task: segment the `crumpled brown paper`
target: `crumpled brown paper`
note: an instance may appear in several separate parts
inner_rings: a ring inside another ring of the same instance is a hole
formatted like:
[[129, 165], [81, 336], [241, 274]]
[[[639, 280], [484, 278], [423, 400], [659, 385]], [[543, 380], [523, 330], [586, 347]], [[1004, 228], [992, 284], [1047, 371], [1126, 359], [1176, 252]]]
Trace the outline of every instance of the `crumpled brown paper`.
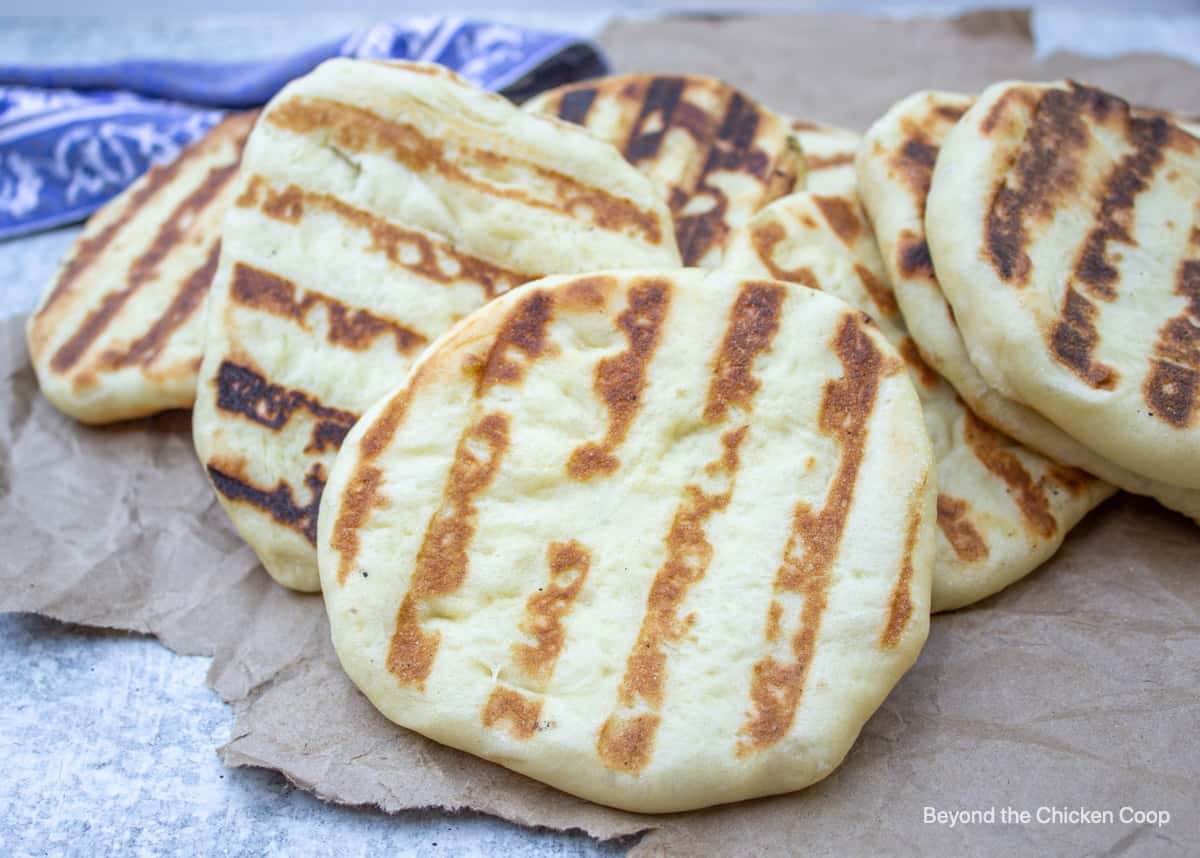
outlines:
[[[471, 808], [528, 825], [582, 829], [601, 839], [648, 829], [634, 852], [647, 855], [822, 854], [1197, 854], [1200, 845], [1200, 574], [1200, 529], [1147, 501], [1121, 495], [1091, 514], [1041, 572], [974, 608], [936, 618], [923, 656], [867, 726], [841, 770], [803, 793], [667, 817], [638, 816], [594, 806], [389, 724], [343, 676], [333, 655], [320, 597], [297, 595], [274, 585], [235, 535], [212, 495], [192, 451], [187, 413], [99, 429], [83, 427], [61, 416], [38, 394], [18, 319], [0, 325], [0, 610], [36, 612], [77, 623], [152, 633], [177, 652], [214, 655], [208, 682], [236, 711], [235, 732], [221, 754], [228, 764], [272, 767], [325, 800], [395, 809], [419, 807]], [[1004, 77], [1048, 78], [1068, 73], [1118, 90], [1141, 102], [1197, 112], [1200, 70], [1175, 61], [1149, 57], [1110, 62], [1057, 57], [1041, 68], [1032, 64], [1019, 16], [989, 14], [955, 22], [889, 22], [834, 18], [618, 23], [602, 39], [619, 68], [710, 72], [723, 75], [781, 111], [862, 128], [896, 98], [920, 87], [971, 89]], [[1169, 824], [1005, 824], [1004, 808], [1037, 814], [1039, 808], [1110, 810], [1117, 817], [1123, 809], [1168, 811]], [[949, 825], [924, 822], [927, 809], [993, 811], [997, 822]]]

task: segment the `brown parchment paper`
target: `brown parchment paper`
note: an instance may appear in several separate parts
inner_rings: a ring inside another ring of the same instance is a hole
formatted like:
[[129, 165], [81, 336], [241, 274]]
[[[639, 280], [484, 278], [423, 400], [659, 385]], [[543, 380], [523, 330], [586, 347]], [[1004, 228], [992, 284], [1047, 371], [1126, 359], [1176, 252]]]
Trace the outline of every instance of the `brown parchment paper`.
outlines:
[[[273, 584], [224, 518], [193, 455], [186, 412], [100, 429], [82, 427], [56, 413], [37, 392], [19, 319], [0, 323], [0, 611], [32, 611], [72, 622], [151, 633], [176, 652], [214, 656], [208, 682], [236, 712], [234, 734], [220, 752], [227, 764], [272, 767], [324, 799], [394, 810], [419, 807], [470, 808], [528, 825], [582, 829], [601, 839], [648, 830], [634, 850], [639, 855], [932, 854], [1200, 854], [1200, 528], [1142, 499], [1119, 495], [1089, 516], [1042, 571], [976, 607], [936, 618], [922, 657], [867, 726], [842, 768], [821, 784], [799, 794], [667, 817], [636, 816], [591, 805], [391, 725], [352, 686], [337, 666], [319, 597], [296, 595]], [[619, 70], [695, 71], [721, 75], [782, 111], [862, 129], [896, 99], [921, 86], [972, 90], [999, 78], [1073, 75], [1114, 89], [1141, 103], [1200, 113], [1200, 69], [1155, 56], [1102, 61], [1062, 56], [1034, 65], [1022, 15], [986, 13], [958, 21], [895, 22], [827, 17], [614, 23], [602, 39]], [[1037, 812], [1038, 808], [1167, 810], [1170, 824], [1004, 824], [1003, 808]], [[951, 826], [924, 823], [925, 810], [995, 810], [997, 822]]]

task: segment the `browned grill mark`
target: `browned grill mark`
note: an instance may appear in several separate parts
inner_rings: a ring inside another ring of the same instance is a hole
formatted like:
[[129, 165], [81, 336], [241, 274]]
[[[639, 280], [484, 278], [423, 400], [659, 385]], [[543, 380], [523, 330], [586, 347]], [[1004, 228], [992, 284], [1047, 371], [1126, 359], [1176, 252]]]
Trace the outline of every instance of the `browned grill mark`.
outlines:
[[[627, 141], [621, 149], [629, 163], [636, 165], [644, 159], [656, 157], [661, 149], [662, 142], [674, 123], [674, 116], [684, 90], [684, 79], [676, 77], [655, 77], [649, 83], [644, 94], [638, 116], [633, 123]], [[647, 131], [646, 126], [653, 117], [659, 119], [656, 130]]]
[[372, 461], [380, 456], [393, 439], [405, 419], [413, 390], [422, 387], [424, 377], [430, 372], [429, 365], [418, 363], [410, 373], [403, 391], [388, 402], [382, 412], [370, 426], [365, 429], [359, 445], [363, 461]]
[[567, 473], [572, 479], [581, 480], [613, 473], [620, 464], [612, 452], [624, 442], [633, 419], [640, 407], [646, 382], [646, 369], [660, 341], [661, 327], [670, 306], [670, 284], [664, 280], [649, 280], [637, 284], [629, 292], [628, 306], [616, 320], [628, 343], [627, 348], [619, 354], [602, 359], [596, 366], [593, 387], [608, 411], [608, 423], [602, 442], [586, 442], [573, 451], [567, 462]]
[[905, 122], [903, 128], [907, 138], [892, 157], [892, 166], [909, 187], [922, 212], [930, 189], [932, 174], [940, 148], [930, 141], [925, 130], [913, 122]]
[[407, 414], [413, 388], [419, 384], [420, 377], [425, 370], [419, 366], [405, 390], [388, 401], [382, 412], [365, 431], [360, 441], [358, 450], [360, 457], [342, 500], [333, 529], [331, 544], [339, 553], [338, 580], [342, 585], [352, 571], [360, 546], [359, 531], [368, 520], [373, 509], [386, 507], [388, 500], [380, 494], [383, 471], [373, 464], [391, 442]]
[[[746, 423], [721, 434], [722, 455], [705, 466], [706, 475], [720, 483], [715, 491], [693, 483], [686, 485], [665, 540], [666, 556], [651, 585], [639, 634], [626, 662], [626, 669], [618, 691], [618, 704], [626, 711], [645, 706], [652, 711], [632, 715], [615, 713], [605, 721], [598, 743], [598, 753], [608, 767], [634, 773], [650, 761], [659, 719], [655, 712], [662, 707], [667, 671], [667, 647], [682, 640], [694, 623], [695, 615], [678, 616], [690, 588], [705, 577], [714, 551], [705, 531], [710, 517], [728, 506], [733, 496], [739, 462], [738, 451], [750, 429]], [[730, 407], [749, 412], [760, 383], [752, 374], [754, 359], [768, 349], [779, 328], [779, 315], [785, 289], [777, 284], [748, 282], [741, 288], [714, 365], [714, 376], [710, 385], [704, 417], [708, 423], [720, 425], [728, 420]]]
[[[772, 174], [781, 165], [772, 163], [766, 152], [754, 145], [762, 115], [758, 108], [738, 93], [732, 92], [724, 114], [690, 192], [683, 197], [685, 203], [697, 197], [707, 198], [712, 203], [703, 213], [684, 215], [672, 199], [672, 208], [676, 215], [676, 239], [685, 265], [697, 265], [713, 248], [725, 246], [730, 230], [727, 220], [729, 201], [723, 190], [708, 180], [718, 171], [737, 171], [756, 178], [776, 194], [785, 192], [795, 182]], [[769, 203], [771, 196], [769, 192], [761, 203]]]
[[[664, 141], [674, 130], [688, 134], [701, 150], [694, 167], [689, 163], [686, 177], [670, 188], [669, 205], [676, 214], [697, 194], [698, 183], [704, 179], [702, 159], [707, 159], [712, 149], [714, 135], [718, 133], [726, 118], [717, 118], [709, 109], [694, 102], [687, 96], [701, 92], [709, 100], [724, 100], [727, 107], [735, 92], [720, 81], [694, 76], [633, 76], [616, 89], [617, 78], [606, 87], [608, 98], [638, 106], [624, 143], [619, 147], [629, 163], [645, 168], [642, 162], [658, 159]], [[752, 156], [750, 172], [764, 185], [768, 200], [789, 191], [795, 182], [794, 165], [769, 171], [768, 157], [762, 152], [762, 157]]]
[[368, 211], [352, 206], [332, 195], [306, 190], [293, 184], [279, 190], [271, 188], [263, 177], [255, 175], [235, 202], [240, 207], [259, 206], [266, 216], [291, 224], [299, 223], [308, 209], [331, 213], [348, 224], [365, 231], [372, 240], [367, 252], [382, 253], [391, 264], [413, 272], [435, 283], [469, 282], [478, 285], [489, 300], [540, 275], [507, 269], [461, 251], [434, 235], [396, 225]]
[[1073, 497], [1079, 497], [1091, 485], [1095, 482], [1095, 478], [1086, 472], [1076, 468], [1053, 464], [1048, 468], [1046, 476], [1050, 481], [1066, 490]]
[[226, 412], [240, 415], [273, 431], [279, 431], [297, 411], [306, 411], [314, 420], [311, 438], [304, 452], [315, 453], [338, 449], [357, 419], [357, 414], [326, 406], [307, 392], [270, 383], [266, 378], [248, 367], [226, 360], [219, 366], [217, 380], [217, 407]]
[[296, 500], [291, 486], [281, 478], [273, 488], [265, 489], [255, 485], [235, 467], [210, 462], [207, 466], [208, 475], [216, 490], [229, 501], [249, 504], [268, 514], [276, 523], [294, 530], [304, 536], [311, 545], [316, 545], [317, 516], [326, 478], [322, 463], [314, 463], [305, 475], [304, 482], [310, 493], [310, 502], [301, 507]]
[[523, 377], [527, 364], [539, 358], [547, 348], [547, 331], [554, 313], [554, 297], [549, 291], [538, 290], [521, 299], [515, 308], [509, 312], [496, 335], [477, 379], [476, 388], [477, 397], [494, 384], [515, 384]]
[[1191, 423], [1198, 390], [1198, 377], [1195, 369], [1164, 361], [1156, 360], [1153, 364], [1153, 370], [1145, 386], [1145, 396], [1147, 404], [1151, 407], [1153, 416], [1159, 417], [1171, 425], [1180, 428], [1188, 427]]
[[[412, 123], [385, 119], [366, 109], [325, 99], [295, 97], [271, 109], [264, 118], [278, 127], [300, 134], [319, 132], [326, 134], [338, 147], [357, 152], [386, 151], [412, 171], [420, 174], [437, 173], [451, 181], [496, 198], [508, 199], [532, 207], [575, 216], [584, 216], [598, 227], [614, 231], [632, 229], [644, 236], [650, 244], [659, 244], [663, 239], [663, 226], [653, 211], [645, 211], [631, 201], [614, 195], [603, 189], [587, 185], [572, 176], [532, 163], [526, 164], [537, 176], [554, 186], [555, 199], [545, 199], [535, 195], [526, 187], [496, 185], [473, 176], [459, 165], [465, 155], [483, 162], [495, 162], [498, 157], [489, 150], [471, 149], [453, 156], [447, 154], [444, 141], [426, 136]], [[505, 156], [506, 163], [515, 159]]]
[[1197, 409], [1197, 401], [1200, 396], [1200, 260], [1191, 259], [1181, 263], [1177, 277], [1175, 292], [1188, 300], [1184, 312], [1168, 320], [1160, 330], [1155, 347], [1151, 371], [1144, 384], [1144, 396], [1154, 415], [1177, 428], [1185, 428], [1192, 425]]
[[77, 330], [57, 351], [49, 364], [54, 371], [64, 373], [75, 366], [133, 295], [149, 280], [156, 276], [161, 262], [183, 237], [188, 228], [214, 200], [237, 171], [237, 163], [226, 166], [211, 168], [200, 185], [179, 203], [160, 227], [149, 248], [133, 262], [129, 270], [124, 288], [107, 293], [98, 307], [88, 315]]
[[861, 284], [880, 314], [886, 317], [894, 318], [898, 316], [900, 311], [893, 292], [876, 274], [867, 267], [857, 262], [854, 266], [855, 272]]
[[174, 180], [186, 163], [197, 156], [199, 152], [195, 147], [189, 147], [173, 162], [164, 166], [153, 166], [145, 175], [143, 184], [129, 195], [121, 214], [95, 235], [81, 240], [77, 243], [75, 252], [63, 269], [39, 316], [46, 315], [60, 299], [70, 292], [81, 275], [94, 264], [103, 252], [146, 204], [164, 187]]
[[337, 577], [339, 585], [343, 585], [351, 573], [360, 545], [359, 531], [366, 523], [373, 509], [383, 507], [383, 500], [380, 493], [384, 473], [377, 467], [360, 464], [347, 486], [345, 495], [341, 502], [331, 538], [331, 545], [339, 554]]
[[991, 107], [987, 115], [981, 122], [981, 132], [990, 136], [1004, 118], [1012, 103], [1016, 102], [1020, 105], [1031, 108], [1035, 106], [1035, 96], [1030, 92], [1022, 88], [1011, 88], [1003, 93]]
[[[666, 673], [667, 654], [663, 645], [679, 642], [691, 627], [694, 617], [679, 618], [678, 613], [689, 588], [704, 577], [714, 552], [704, 529], [713, 514], [726, 508], [732, 497], [736, 471], [721, 467], [725, 491], [709, 492], [694, 484], [685, 485], [683, 499], [677, 509], [665, 541], [667, 556], [655, 577], [647, 597], [647, 608], [637, 641], [628, 658], [626, 670], [619, 692], [620, 703], [628, 708], [640, 702], [656, 709], [661, 706]], [[722, 435], [722, 445], [735, 451], [746, 436], [745, 426]]]
[[1094, 351], [1100, 339], [1096, 324], [1099, 313], [1097, 306], [1072, 286], [1068, 285], [1059, 318], [1051, 328], [1049, 337], [1051, 349], [1056, 359], [1068, 367], [1092, 387], [1109, 390], [1114, 388], [1119, 378], [1116, 369], [1093, 358]]
[[930, 249], [925, 238], [907, 229], [900, 232], [897, 253], [897, 263], [900, 273], [907, 278], [913, 278], [920, 277], [932, 282], [935, 276]]
[[648, 764], [652, 755], [658, 727], [661, 719], [658, 715], [644, 713], [627, 717], [612, 716], [603, 723], [597, 742], [597, 750], [603, 764], [610, 769], [636, 775]]
[[1099, 208], [1096, 213], [1096, 226], [1088, 233], [1075, 264], [1075, 274], [1097, 298], [1110, 301], [1116, 298], [1114, 285], [1120, 275], [1108, 258], [1108, 244], [1112, 241], [1131, 246], [1138, 244], [1132, 236], [1134, 204], [1138, 194], [1150, 187], [1151, 178], [1163, 161], [1163, 151], [1170, 142], [1172, 126], [1163, 119], [1146, 120], [1133, 117], [1127, 120], [1126, 134], [1133, 151], [1120, 159], [1105, 177]]
[[976, 457], [990, 473], [998, 477], [1008, 486], [1010, 495], [1017, 506], [1027, 529], [1042, 538], [1050, 538], [1057, 530], [1057, 523], [1051, 511], [1044, 487], [1041, 482], [1035, 480], [1016, 455], [1004, 447], [1005, 439], [994, 430], [974, 417], [969, 411], [964, 411], [963, 438]]
[[937, 523], [945, 538], [958, 558], [967, 563], [978, 562], [987, 558], [990, 550], [986, 541], [969, 517], [969, 504], [965, 500], [939, 493], [937, 497]]
[[529, 680], [542, 685], [549, 680], [565, 642], [566, 634], [563, 622], [584, 584], [590, 568], [591, 557], [589, 551], [575, 540], [565, 542], [552, 542], [548, 548], [547, 560], [550, 571], [549, 583], [527, 599], [524, 619], [520, 627], [522, 632], [535, 640], [536, 644], [518, 643], [513, 645], [513, 662]]
[[799, 151], [790, 140], [787, 151], [773, 162], [763, 193], [757, 204], [759, 210], [769, 203], [794, 192], [796, 188], [800, 169], [800, 156]]
[[499, 724], [506, 723], [510, 734], [515, 738], [523, 740], [531, 738], [537, 730], [543, 701], [529, 698], [517, 691], [496, 685], [485, 704], [481, 719], [484, 727], [493, 728]]
[[720, 459], [707, 463], [703, 471], [711, 477], [719, 477], [723, 475], [730, 475], [735, 474], [740, 463], [739, 448], [749, 428], [748, 424], [726, 432], [720, 437], [723, 451]]
[[825, 196], [813, 194], [812, 200], [820, 210], [825, 220], [841, 240], [848, 246], [852, 247], [864, 231], [864, 225], [856, 210], [855, 204], [843, 197], [837, 196]]
[[587, 312], [594, 312], [606, 307], [608, 294], [616, 289], [616, 279], [604, 276], [587, 276], [574, 279], [557, 294], [564, 309]]
[[[405, 391], [389, 400], [383, 411], [365, 431], [358, 446], [360, 456], [341, 502], [333, 528], [331, 544], [339, 554], [337, 577], [339, 585], [344, 584], [354, 567], [361, 544], [359, 530], [368, 522], [373, 509], [386, 507], [387, 501], [380, 493], [383, 474], [382, 469], [372, 464], [392, 441], [406, 415], [411, 399], [411, 391], [419, 379], [412, 379]], [[423, 370], [419, 368], [415, 372], [419, 376]]]
[[782, 631], [782, 621], [783, 607], [778, 601], [772, 601], [769, 606], [765, 634], [768, 642], [775, 642], [780, 638]]
[[201, 214], [220, 194], [237, 172], [238, 164], [211, 168], [199, 186], [190, 193], [171, 213], [159, 229], [148, 249], [132, 263], [128, 277], [131, 284], [143, 282], [156, 276], [161, 262], [183, 238], [186, 231], [197, 220]]
[[211, 247], [204, 263], [187, 278], [166, 310], [145, 333], [122, 352], [114, 349], [106, 352], [99, 364], [103, 370], [113, 370], [136, 365], [148, 367], [161, 353], [169, 337], [189, 319], [203, 303], [208, 292], [219, 261], [220, 243], [219, 238]]
[[590, 111], [597, 94], [596, 87], [584, 87], [569, 91], [563, 94], [559, 102], [558, 117], [566, 121], [577, 124], [585, 124], [587, 116]]
[[[994, 268], [1002, 279], [1020, 287], [1028, 285], [1032, 263], [1026, 251], [1026, 223], [1052, 219], [1058, 201], [1076, 191], [1080, 180], [1080, 159], [1092, 139], [1084, 118], [1087, 113], [1100, 120], [1115, 108], [1120, 99], [1072, 84], [1070, 90], [1050, 89], [1038, 100], [1030, 126], [1011, 169], [994, 193], [985, 221], [984, 235], [986, 252]], [[993, 113], [1004, 110], [1009, 101], [1006, 93], [993, 107]]]
[[738, 753], [740, 757], [776, 743], [792, 728], [815, 650], [832, 572], [848, 518], [866, 444], [869, 421], [875, 406], [879, 386], [886, 369], [883, 356], [864, 329], [859, 314], [846, 314], [833, 344], [843, 367], [843, 378], [826, 381], [819, 417], [819, 431], [836, 439], [840, 448], [840, 463], [819, 513], [803, 500], [795, 506], [792, 529], [775, 582], [775, 591], [795, 593], [804, 596], [797, 629], [791, 639], [791, 660], [783, 661], [767, 654], [753, 666], [750, 697], [751, 713], [739, 731]]
[[494, 412], [485, 415], [465, 429], [458, 443], [439, 507], [429, 519], [408, 588], [397, 614], [396, 625], [387, 654], [387, 668], [402, 684], [422, 687], [431, 670], [440, 640], [440, 633], [424, 631], [419, 613], [425, 602], [454, 592], [465, 582], [468, 569], [468, 549], [474, 536], [478, 515], [475, 499], [494, 479], [509, 445], [509, 422], [506, 414]]
[[812, 269], [804, 265], [790, 269], [780, 266], [774, 259], [775, 248], [788, 237], [785, 227], [776, 221], [770, 221], [751, 228], [750, 240], [756, 254], [773, 279], [796, 283], [818, 290], [821, 288]]
[[273, 273], [239, 262], [234, 267], [230, 294], [232, 299], [243, 306], [293, 321], [303, 329], [311, 330], [307, 320], [310, 312], [317, 306], [324, 307], [328, 321], [326, 337], [330, 343], [354, 351], [362, 351], [370, 348], [377, 338], [390, 335], [399, 354], [410, 354], [424, 347], [428, 341], [427, 337], [395, 321], [381, 317], [365, 309], [354, 309], [333, 297], [313, 290], [305, 290], [303, 297], [298, 299], [296, 284]]
[[302, 220], [305, 208], [305, 197], [311, 197], [311, 202], [318, 202], [327, 197], [331, 200], [336, 199], [328, 195], [306, 191], [297, 185], [291, 184], [281, 190], [272, 189], [262, 175], [252, 175], [235, 202], [236, 207], [251, 208], [259, 206], [264, 214], [276, 220], [294, 225]]
[[[535, 640], [535, 644], [517, 643], [512, 646], [512, 663], [521, 673], [521, 686], [531, 691], [541, 691], [550, 679], [565, 641], [566, 633], [562, 621], [569, 612], [585, 581], [590, 567], [590, 552], [576, 540], [565, 542], [553, 542], [548, 546], [547, 559], [550, 570], [550, 582], [528, 598], [520, 630]], [[514, 738], [527, 739], [536, 731], [543, 701], [526, 696], [514, 689], [497, 686], [492, 692], [482, 712], [483, 725], [490, 728], [501, 722], [508, 721], [510, 733]]]
[[891, 649], [897, 646], [914, 611], [911, 589], [911, 582], [914, 574], [913, 557], [922, 520], [921, 493], [917, 492], [911, 501], [900, 572], [890, 598], [888, 614], [880, 639], [880, 646], [885, 649]]
[[901, 156], [906, 163], [920, 167], [923, 173], [929, 173], [935, 166], [939, 148], [933, 145], [924, 139], [916, 138], [909, 138], [901, 147]]
[[[656, 78], [648, 87], [650, 111], [643, 107], [637, 120], [637, 126], [643, 135], [641, 139], [631, 138], [634, 154], [629, 160], [634, 163], [656, 155], [667, 133], [673, 130], [683, 131], [699, 144], [707, 146], [716, 128], [716, 121], [713, 114], [684, 97], [673, 97], [672, 91], [676, 85], [673, 79]], [[646, 133], [646, 125], [657, 103], [662, 107], [662, 133], [653, 137], [654, 132]], [[691, 85], [703, 89], [722, 91], [726, 89], [724, 84], [707, 85], [702, 83], [694, 84], [682, 80], [681, 84], [684, 96]], [[666, 91], [664, 95], [654, 92], [656, 88]]]
[[940, 118], [951, 124], [957, 123], [966, 112], [966, 108], [954, 107], [947, 105], [938, 105], [932, 109]]
[[172, 182], [186, 164], [216, 148], [228, 137], [237, 148], [240, 158], [240, 149], [256, 118], [258, 111], [249, 111], [226, 117], [200, 141], [186, 148], [175, 161], [167, 165], [151, 167], [136, 188], [111, 203], [123, 205], [122, 212], [97, 234], [80, 239], [76, 244], [74, 252], [59, 275], [55, 285], [45, 304], [34, 318], [40, 320], [66, 295], [72, 291], [77, 281], [101, 256], [103, 252], [148, 202], [163, 188]]
[[1073, 277], [1067, 288], [1060, 317], [1050, 329], [1050, 347], [1056, 359], [1093, 388], [1112, 390], [1120, 377], [1116, 369], [1093, 358], [1099, 339], [1096, 322], [1099, 312], [1092, 299], [1108, 302], [1115, 300], [1119, 273], [1108, 257], [1108, 245], [1113, 242], [1133, 246], [1137, 244], [1131, 233], [1133, 212], [1136, 196], [1148, 188], [1154, 172], [1163, 161], [1163, 150], [1169, 141], [1171, 125], [1161, 118], [1149, 119], [1128, 116], [1128, 106], [1108, 96], [1116, 105], [1105, 109], [1124, 110], [1127, 136], [1134, 149], [1116, 164], [1106, 178], [1096, 216], [1096, 226], [1088, 232], [1075, 264]]
[[940, 375], [930, 368], [925, 362], [920, 354], [917, 344], [910, 336], [905, 336], [900, 342], [899, 351], [903, 359], [913, 372], [922, 386], [928, 389], [936, 386], [941, 379]]
[[809, 171], [816, 171], [853, 165], [855, 158], [855, 154], [851, 152], [845, 152], [824, 156], [805, 153], [805, 161]]
[[748, 412], [761, 383], [753, 374], [753, 365], [756, 358], [768, 349], [779, 329], [783, 302], [786, 296], [786, 288], [776, 283], [751, 281], [744, 283], [735, 300], [730, 321], [714, 363], [703, 418], [711, 424], [724, 420], [730, 406]]

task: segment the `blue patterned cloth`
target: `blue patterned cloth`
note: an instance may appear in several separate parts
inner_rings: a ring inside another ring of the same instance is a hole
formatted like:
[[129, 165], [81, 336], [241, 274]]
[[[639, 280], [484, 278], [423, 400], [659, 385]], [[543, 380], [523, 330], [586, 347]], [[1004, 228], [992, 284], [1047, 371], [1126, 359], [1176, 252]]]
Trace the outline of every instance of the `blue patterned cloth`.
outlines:
[[447, 65], [481, 87], [501, 91], [518, 102], [540, 90], [606, 72], [607, 64], [595, 44], [574, 36], [454, 18], [411, 18], [375, 26], [289, 56], [259, 61], [222, 63], [131, 61], [92, 66], [48, 67], [0, 66], [0, 240], [82, 220], [155, 164], [166, 163], [220, 120], [226, 110], [265, 104], [283, 85], [332, 57], [423, 60]]

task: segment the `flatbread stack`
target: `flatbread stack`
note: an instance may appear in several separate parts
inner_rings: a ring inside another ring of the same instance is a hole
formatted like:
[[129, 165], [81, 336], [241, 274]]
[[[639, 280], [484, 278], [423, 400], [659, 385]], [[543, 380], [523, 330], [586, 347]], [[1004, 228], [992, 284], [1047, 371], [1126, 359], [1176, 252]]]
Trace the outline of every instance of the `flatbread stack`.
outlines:
[[838, 299], [782, 282], [691, 269], [611, 272], [543, 280], [515, 290], [468, 317], [428, 351], [404, 385], [371, 408], [351, 431], [329, 477], [319, 519], [320, 569], [335, 647], [347, 673], [387, 717], [442, 742], [475, 753], [579, 796], [636, 812], [670, 812], [798, 789], [828, 774], [845, 755], [865, 721], [915, 658], [927, 633], [934, 510], [931, 455], [918, 400], [899, 354], [863, 315]]
[[[1067, 532], [1093, 507], [1112, 493], [1112, 488], [1079, 470], [1058, 465], [999, 433], [975, 416], [940, 375], [924, 363], [908, 333], [871, 229], [862, 212], [852, 174], [846, 177], [844, 161], [805, 173], [824, 191], [803, 190], [771, 203], [730, 241], [724, 267], [745, 274], [777, 277], [833, 294], [866, 312], [905, 359], [922, 402], [926, 425], [937, 463], [937, 537], [931, 608], [934, 612], [963, 607], [996, 592], [1036, 569], [1059, 547]], [[818, 140], [839, 142], [844, 153], [857, 138], [849, 132], [824, 130]], [[830, 163], [828, 153], [815, 155], [818, 166]]]
[[988, 89], [948, 135], [931, 187], [926, 220], [931, 252], [976, 368], [993, 389], [1032, 408], [1105, 458], [1144, 477], [1188, 489], [1200, 489], [1200, 141], [1163, 117], [1140, 117], [1116, 96], [1070, 82], [1056, 85], [1000, 84]]
[[166, 166], [154, 167], [95, 214], [71, 250], [30, 318], [27, 331], [30, 353], [43, 392], [57, 408], [82, 422], [102, 424], [192, 405], [203, 347], [204, 305], [220, 251], [220, 226], [233, 187], [243, 144], [257, 113], [232, 114]]
[[693, 75], [623, 75], [557, 89], [519, 108], [436, 65], [333, 60], [285, 87], [259, 116], [233, 116], [174, 164], [153, 172], [92, 220], [29, 325], [30, 349], [46, 396], [81, 421], [101, 422], [194, 403], [195, 448], [222, 505], [275, 580], [296, 590], [322, 590], [336, 652], [349, 677], [392, 721], [590, 800], [641, 813], [681, 811], [803, 788], [832, 772], [926, 641], [930, 613], [970, 605], [1032, 572], [1058, 548], [1067, 532], [1119, 485], [1200, 519], [1200, 142], [1177, 121], [1079, 84], [999, 84], [977, 98], [930, 91], [902, 100], [865, 135], [775, 114], [721, 81]]
[[525, 109], [582, 125], [599, 138], [613, 143], [633, 165], [650, 177], [674, 215], [678, 244], [685, 266], [713, 267], [719, 264], [729, 235], [765, 204], [794, 189], [800, 167], [798, 146], [788, 122], [726, 83], [706, 76], [633, 74], [612, 76], [553, 89], [526, 102]]
[[[858, 162], [861, 192], [908, 327], [926, 362], [946, 378], [980, 418], [1056, 461], [1084, 469], [1125, 490], [1154, 497], [1166, 506], [1200, 520], [1200, 492], [1147, 476], [1103, 456], [1035, 409], [1005, 394], [987, 382], [973, 362], [958, 322], [959, 314], [943, 292], [943, 274], [950, 260], [935, 260], [926, 237], [926, 203], [941, 148], [961, 118], [976, 101], [968, 96], [941, 92], [920, 92], [899, 102], [867, 132]], [[964, 210], [955, 207], [952, 217], [964, 220]], [[1063, 259], [1073, 259], [1069, 251], [1059, 251]], [[1134, 412], [1148, 410], [1135, 405]]]
[[[333, 60], [285, 87], [268, 105], [249, 140], [225, 227], [222, 253], [214, 285], [194, 420], [196, 449], [231, 520], [275, 579], [300, 591], [319, 589], [315, 544], [319, 501], [329, 467], [344, 437], [363, 411], [402, 380], [420, 353], [460, 318], [495, 297], [541, 274], [638, 265], [676, 267], [679, 263], [669, 213], [648, 182], [611, 147], [577, 128], [523, 112], [501, 97], [483, 92], [441, 66]], [[517, 353], [525, 344], [515, 331]]]

